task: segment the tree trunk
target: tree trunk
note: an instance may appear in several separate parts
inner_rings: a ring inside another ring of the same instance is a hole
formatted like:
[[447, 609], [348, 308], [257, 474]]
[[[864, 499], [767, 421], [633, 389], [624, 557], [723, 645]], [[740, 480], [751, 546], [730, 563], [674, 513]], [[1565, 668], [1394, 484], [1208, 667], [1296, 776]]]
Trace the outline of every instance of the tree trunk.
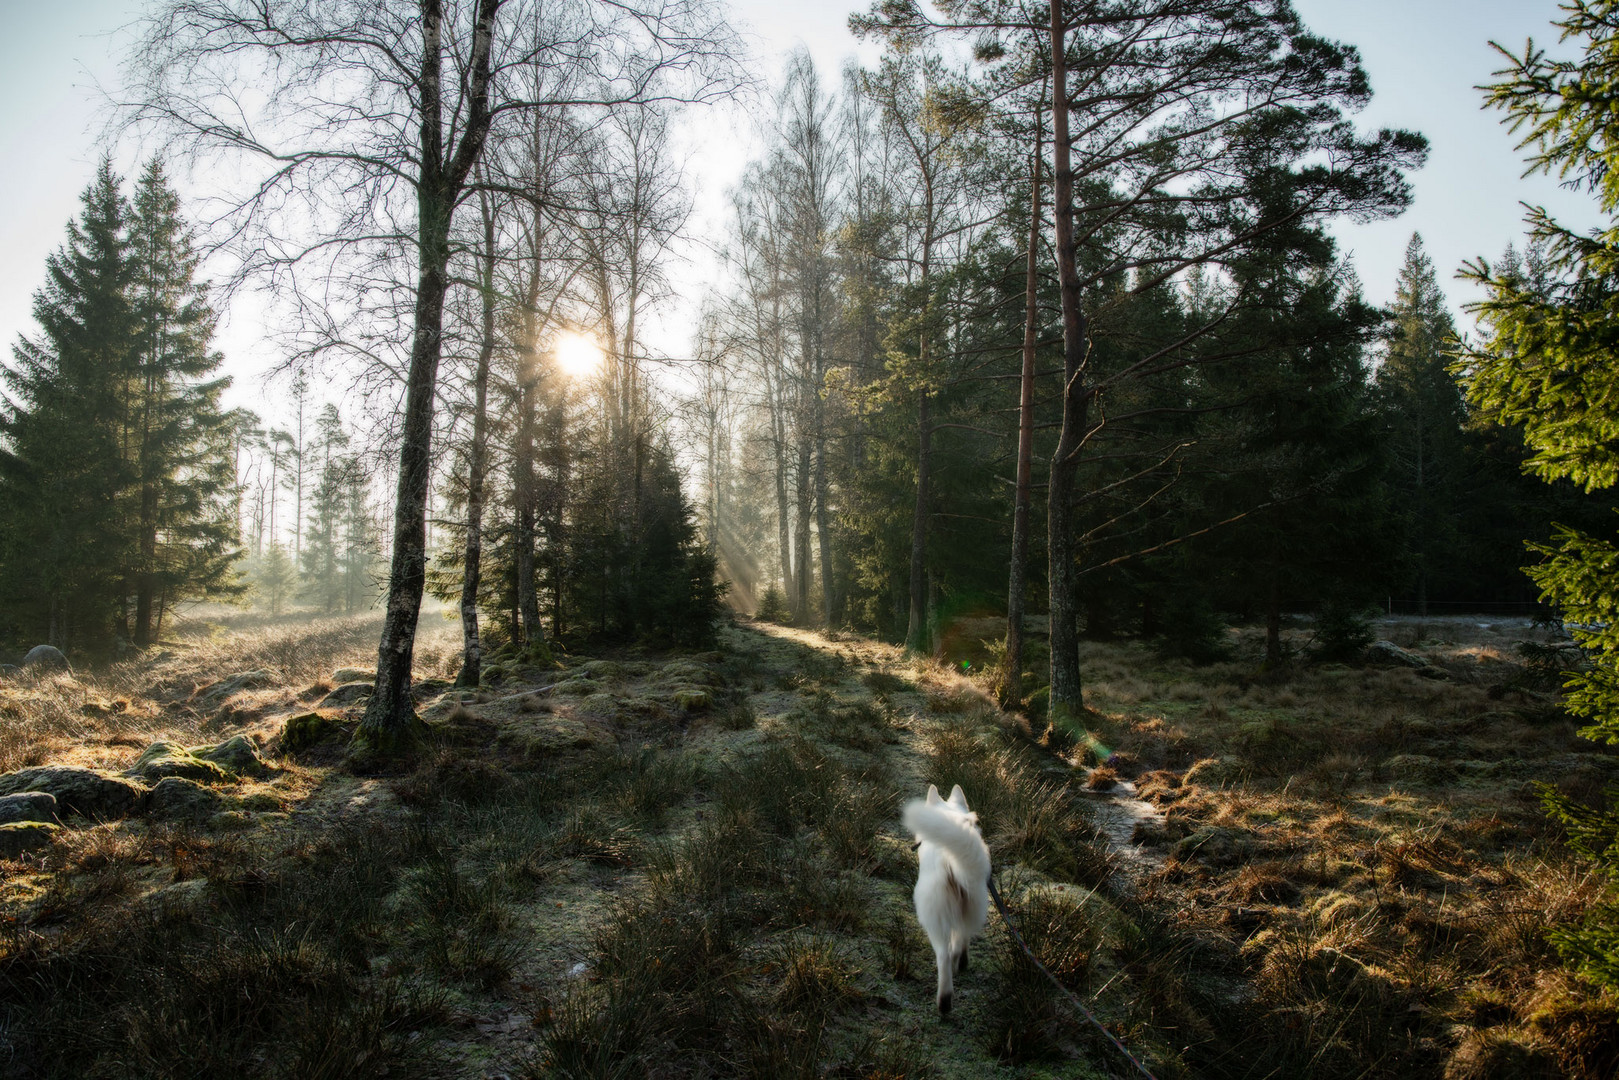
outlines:
[[810, 528], [812, 493], [811, 446], [808, 437], [800, 437], [798, 452], [797, 489], [795, 531], [795, 579], [793, 600], [795, 621], [801, 625], [808, 624], [810, 615], [809, 601], [813, 559], [810, 554]]
[[910, 558], [909, 589], [910, 598], [906, 642], [907, 649], [916, 653], [927, 653], [930, 643], [930, 629], [928, 622], [926, 555], [926, 535], [930, 496], [931, 436], [931, 394], [925, 384], [919, 394], [918, 417], [918, 457], [917, 494], [914, 508]]
[[1022, 673], [1023, 669], [1025, 604], [1032, 475], [1033, 397], [1038, 319], [1037, 288], [1038, 283], [1037, 258], [1040, 221], [1040, 166], [1042, 157], [1040, 133], [1037, 129], [1031, 184], [1031, 214], [1026, 263], [1026, 308], [1020, 384], [1019, 426], [1016, 467], [1013, 526], [1009, 566], [1008, 611], [1005, 661], [1006, 671], [1002, 694], [1003, 706], [1009, 709], [1019, 708], [1023, 700]]
[[1264, 666], [1267, 671], [1277, 667], [1283, 662], [1280, 638], [1281, 618], [1281, 576], [1280, 553], [1274, 543], [1270, 561], [1266, 606], [1266, 648]]
[[834, 627], [836, 615], [834, 581], [828, 505], [829, 491], [826, 463], [826, 442], [823, 428], [819, 420], [815, 456], [815, 484], [816, 520], [821, 572], [821, 588], [823, 604], [823, 624], [829, 628]]
[[417, 229], [419, 268], [411, 356], [407, 372], [387, 604], [379, 645], [377, 683], [356, 735], [358, 743], [386, 753], [419, 742], [423, 728], [410, 695], [414, 639], [425, 582], [426, 546], [426, 506], [432, 462], [432, 426], [436, 379], [442, 344], [442, 326], [452, 217], [462, 183], [480, 156], [491, 121], [488, 107], [489, 55], [498, 0], [479, 0], [471, 55], [462, 76], [470, 82], [470, 102], [460, 143], [446, 166], [442, 123], [442, 0], [421, 0], [422, 65], [414, 86], [421, 102], [420, 161], [417, 183]]
[[515, 457], [517, 511], [516, 516], [516, 549], [517, 591], [523, 641], [526, 647], [533, 647], [544, 643], [544, 632], [540, 618], [534, 569], [535, 539], [535, 498], [533, 413], [535, 389], [526, 376], [519, 389], [518, 406], [517, 443]]
[[1048, 530], [1050, 609], [1050, 714], [1054, 722], [1077, 715], [1083, 708], [1081, 675], [1078, 657], [1078, 555], [1073, 517], [1078, 456], [1088, 417], [1089, 395], [1083, 385], [1088, 349], [1088, 327], [1080, 304], [1073, 222], [1073, 182], [1066, 88], [1065, 25], [1060, 1], [1051, 5], [1054, 161], [1054, 233], [1059, 276], [1063, 330], [1064, 373], [1062, 427], [1050, 467], [1048, 489]]
[[421, 259], [415, 315], [415, 330], [407, 383], [386, 614], [379, 647], [377, 684], [357, 732], [362, 739], [384, 751], [412, 742], [420, 733], [421, 722], [416, 716], [410, 692], [414, 639], [425, 581], [426, 503], [432, 458], [431, 448], [434, 390], [441, 349], [443, 307], [447, 283], [449, 204], [425, 186], [419, 200], [421, 220]]
[[474, 408], [472, 441], [470, 450], [463, 583], [460, 605], [463, 633], [463, 663], [457, 678], [457, 686], [477, 686], [481, 678], [481, 646], [477, 602], [481, 571], [481, 530], [486, 467], [487, 417], [487, 392], [491, 362], [495, 346], [494, 301], [495, 238], [493, 209], [485, 199], [482, 203], [485, 248], [482, 278], [482, 340], [474, 383]]
[[778, 433], [775, 467], [775, 483], [778, 514], [778, 537], [780, 572], [783, 592], [790, 598], [793, 587], [789, 505], [787, 495], [785, 450]]

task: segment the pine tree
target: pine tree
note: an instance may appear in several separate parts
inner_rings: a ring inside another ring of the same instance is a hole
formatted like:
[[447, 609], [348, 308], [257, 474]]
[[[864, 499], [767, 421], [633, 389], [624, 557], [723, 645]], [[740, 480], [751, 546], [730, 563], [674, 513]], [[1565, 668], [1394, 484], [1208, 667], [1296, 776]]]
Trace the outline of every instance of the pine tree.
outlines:
[[0, 369], [6, 390], [0, 405], [0, 591], [7, 635], [26, 642], [42, 639], [63, 649], [106, 647], [121, 615], [121, 586], [130, 555], [127, 532], [116, 526], [131, 479], [130, 458], [121, 440], [137, 323], [130, 301], [132, 264], [128, 234], [129, 209], [109, 161], [105, 160], [82, 197], [82, 216], [68, 225], [67, 243], [47, 260], [47, 282], [34, 298], [34, 315], [43, 333], [37, 339], [22, 338], [14, 349], [15, 367]]
[[[1611, 122], [1619, 101], [1619, 0], [1578, 0], [1564, 7], [1563, 38], [1584, 46], [1579, 60], [1554, 60], [1527, 45], [1522, 57], [1503, 52], [1509, 62], [1502, 81], [1488, 88], [1490, 104], [1505, 111], [1514, 130], [1523, 131], [1532, 166], [1585, 184], [1596, 193], [1609, 225], [1590, 237], [1568, 232], [1540, 210], [1530, 214], [1531, 233], [1546, 250], [1546, 280], [1537, 282], [1479, 261], [1468, 270], [1490, 293], [1477, 309], [1487, 336], [1456, 365], [1469, 399], [1483, 415], [1500, 424], [1519, 427], [1533, 452], [1525, 467], [1545, 480], [1570, 479], [1588, 492], [1619, 487], [1619, 367], [1613, 362], [1619, 340], [1619, 136]], [[1559, 608], [1590, 661], [1588, 669], [1569, 675], [1567, 709], [1588, 721], [1583, 736], [1619, 745], [1619, 533], [1611, 519], [1600, 531], [1559, 526], [1555, 543], [1530, 545], [1543, 560], [1528, 570], [1546, 600]], [[1548, 786], [1542, 790], [1550, 812], [1568, 827], [1572, 844], [1619, 886], [1619, 792], [1612, 788], [1602, 809], [1575, 803]], [[1594, 905], [1583, 928], [1552, 934], [1570, 960], [1592, 979], [1619, 989], [1619, 898], [1610, 892], [1607, 903]]]

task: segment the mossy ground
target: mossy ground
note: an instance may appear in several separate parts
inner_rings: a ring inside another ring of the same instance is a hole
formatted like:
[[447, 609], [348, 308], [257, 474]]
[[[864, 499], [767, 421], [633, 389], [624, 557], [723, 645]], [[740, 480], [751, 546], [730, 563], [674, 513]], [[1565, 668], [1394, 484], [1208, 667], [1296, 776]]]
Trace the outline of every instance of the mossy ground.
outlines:
[[[1507, 1061], [1523, 1075], [1601, 1075], [1613, 1065], [1612, 1002], [1562, 972], [1544, 934], [1595, 898], [1595, 881], [1566, 859], [1522, 784], [1538, 776], [1570, 784], [1604, 768], [1540, 688], [1496, 691], [1521, 673], [1506, 654], [1419, 644], [1452, 678], [1305, 666], [1256, 682], [1240, 660], [1206, 669], [1164, 662], [1134, 644], [1086, 646], [1091, 739], [1032, 741], [951, 658], [950, 668], [852, 637], [756, 625], [727, 630], [716, 653], [617, 655], [422, 698], [429, 743], [387, 770], [356, 767], [345, 742], [358, 710], [335, 711], [285, 755], [276, 732], [318, 698], [322, 672], [363, 652], [286, 646], [308, 666], [279, 685], [192, 719], [187, 697], [128, 693], [126, 705], [20, 753], [123, 767], [152, 739], [255, 733], [278, 772], [224, 789], [234, 809], [211, 827], [155, 822], [74, 823], [46, 850], [10, 863], [0, 899], [0, 1006], [18, 1074], [34, 1075], [1103, 1077], [1128, 1067], [1074, 1016], [993, 919], [945, 1020], [934, 1012], [932, 955], [909, 907], [916, 865], [897, 808], [927, 785], [961, 783], [982, 817], [1002, 888], [1045, 963], [1163, 1076], [1487, 1076]], [[1166, 812], [1157, 859], [1116, 860], [1093, 828], [1090, 808], [1127, 779]], [[428, 642], [429, 675], [451, 674], [454, 651]], [[48, 693], [111, 696], [97, 685]], [[1088, 771], [1106, 751], [1113, 777]]]

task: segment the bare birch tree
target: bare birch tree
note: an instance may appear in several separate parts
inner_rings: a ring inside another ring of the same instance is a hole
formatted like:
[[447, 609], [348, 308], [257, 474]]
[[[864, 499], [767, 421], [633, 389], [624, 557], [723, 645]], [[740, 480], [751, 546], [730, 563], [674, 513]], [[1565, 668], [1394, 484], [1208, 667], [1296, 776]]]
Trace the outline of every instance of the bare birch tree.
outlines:
[[[488, 141], [532, 112], [587, 105], [609, 111], [659, 100], [704, 100], [726, 92], [736, 83], [733, 36], [707, 0], [646, 0], [642, 3], [545, 5], [527, 0], [170, 0], [149, 16], [128, 64], [131, 120], [176, 136], [200, 155], [219, 155], [250, 177], [221, 213], [219, 223], [243, 254], [243, 273], [262, 272], [274, 284], [297, 286], [318, 264], [329, 277], [348, 275], [350, 299], [365, 291], [359, 280], [389, 281], [408, 314], [410, 350], [403, 363], [404, 390], [388, 601], [378, 657], [378, 679], [357, 738], [382, 750], [411, 743], [421, 728], [410, 697], [411, 662], [425, 576], [427, 491], [432, 461], [433, 414], [455, 217], [473, 189], [471, 175]], [[560, 101], [529, 97], [509, 72], [534, 65], [577, 66], [590, 72], [589, 92]], [[414, 281], [396, 272], [401, 262], [415, 262]]]

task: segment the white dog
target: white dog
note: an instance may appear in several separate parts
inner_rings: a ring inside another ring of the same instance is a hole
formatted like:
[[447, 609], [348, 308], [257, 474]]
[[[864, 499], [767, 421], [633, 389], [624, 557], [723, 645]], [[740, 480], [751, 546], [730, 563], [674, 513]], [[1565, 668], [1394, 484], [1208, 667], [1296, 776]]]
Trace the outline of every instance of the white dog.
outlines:
[[987, 917], [990, 856], [979, 830], [977, 815], [969, 810], [962, 788], [956, 784], [948, 800], [941, 799], [936, 786], [930, 785], [925, 800], [912, 800], [903, 809], [903, 824], [918, 837], [919, 877], [913, 894], [917, 915], [935, 951], [938, 971], [937, 1002], [941, 1014], [948, 1014], [952, 1005], [954, 971], [967, 969], [967, 944], [984, 929]]

